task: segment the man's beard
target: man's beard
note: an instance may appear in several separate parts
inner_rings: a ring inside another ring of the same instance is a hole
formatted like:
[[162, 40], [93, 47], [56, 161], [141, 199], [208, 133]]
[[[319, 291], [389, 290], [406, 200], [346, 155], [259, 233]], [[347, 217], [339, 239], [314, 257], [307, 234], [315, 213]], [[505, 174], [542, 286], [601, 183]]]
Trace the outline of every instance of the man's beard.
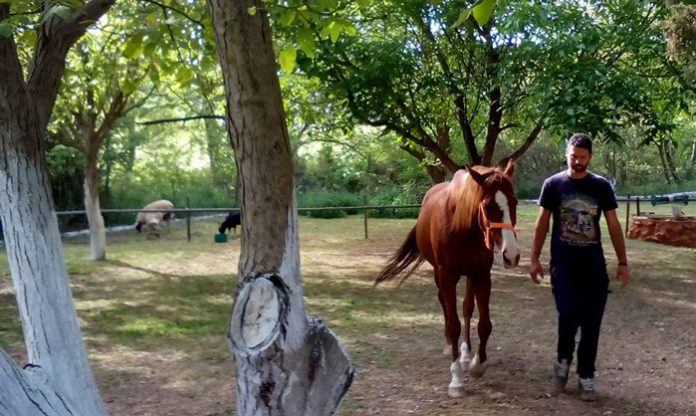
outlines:
[[572, 164], [571, 167], [572, 171], [576, 173], [583, 173], [586, 171], [587, 167], [587, 165], [577, 164]]

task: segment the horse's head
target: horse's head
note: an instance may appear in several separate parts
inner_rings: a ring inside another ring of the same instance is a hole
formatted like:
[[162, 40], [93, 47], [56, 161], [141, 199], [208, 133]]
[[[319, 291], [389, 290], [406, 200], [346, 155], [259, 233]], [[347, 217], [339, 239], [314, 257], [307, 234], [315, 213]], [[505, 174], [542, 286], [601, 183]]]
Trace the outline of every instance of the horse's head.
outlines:
[[504, 171], [497, 168], [480, 172], [472, 168], [467, 168], [471, 178], [481, 186], [482, 192], [479, 221], [484, 234], [486, 246], [490, 249], [502, 255], [504, 268], [512, 268], [518, 265], [520, 258], [520, 253], [515, 234], [517, 200], [511, 176], [514, 170], [513, 160], [509, 160]]

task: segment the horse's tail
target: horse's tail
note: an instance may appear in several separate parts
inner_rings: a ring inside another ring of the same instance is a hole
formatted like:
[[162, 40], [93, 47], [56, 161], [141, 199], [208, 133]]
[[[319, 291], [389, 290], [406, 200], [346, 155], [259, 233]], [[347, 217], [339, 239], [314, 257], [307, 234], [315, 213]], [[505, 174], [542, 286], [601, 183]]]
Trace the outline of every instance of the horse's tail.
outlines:
[[142, 222], [138, 221], [135, 226], [135, 229], [139, 232], [141, 232], [143, 224]]
[[415, 262], [401, 279], [400, 285], [425, 261], [419, 251], [416, 240], [416, 227], [414, 226], [397, 252], [392, 255], [389, 261], [379, 274], [375, 280], [375, 285], [385, 281], [393, 279], [409, 268], [410, 265]]

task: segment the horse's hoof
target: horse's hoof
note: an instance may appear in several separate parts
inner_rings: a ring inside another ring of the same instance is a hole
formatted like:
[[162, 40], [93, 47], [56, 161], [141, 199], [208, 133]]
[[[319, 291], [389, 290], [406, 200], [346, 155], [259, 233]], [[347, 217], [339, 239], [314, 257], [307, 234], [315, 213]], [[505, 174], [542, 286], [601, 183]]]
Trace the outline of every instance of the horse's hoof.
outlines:
[[460, 356], [459, 360], [462, 365], [463, 368], [466, 368], [466, 366], [469, 366], [473, 358], [470, 351], [469, 347], [466, 343], [462, 343], [460, 349]]
[[452, 345], [446, 345], [443, 349], [442, 354], [447, 356], [451, 356], [452, 354]]
[[464, 392], [464, 387], [463, 385], [461, 386], [454, 386], [456, 387], [450, 386], [448, 389], [448, 393], [449, 397], [455, 398], [459, 398], [464, 396], [465, 390]]
[[488, 366], [488, 361], [481, 363], [478, 354], [476, 354], [470, 364], [469, 369], [469, 375], [473, 378], [481, 378], [485, 373]]

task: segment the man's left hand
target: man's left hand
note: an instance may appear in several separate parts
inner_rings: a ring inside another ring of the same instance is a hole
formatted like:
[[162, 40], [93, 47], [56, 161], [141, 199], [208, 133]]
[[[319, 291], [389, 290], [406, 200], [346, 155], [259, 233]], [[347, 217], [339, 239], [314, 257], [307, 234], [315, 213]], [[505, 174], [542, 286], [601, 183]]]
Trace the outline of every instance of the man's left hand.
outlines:
[[623, 287], [627, 286], [630, 280], [630, 274], [629, 267], [626, 265], [619, 265], [617, 268], [616, 274], [616, 278], [621, 281], [622, 287]]

